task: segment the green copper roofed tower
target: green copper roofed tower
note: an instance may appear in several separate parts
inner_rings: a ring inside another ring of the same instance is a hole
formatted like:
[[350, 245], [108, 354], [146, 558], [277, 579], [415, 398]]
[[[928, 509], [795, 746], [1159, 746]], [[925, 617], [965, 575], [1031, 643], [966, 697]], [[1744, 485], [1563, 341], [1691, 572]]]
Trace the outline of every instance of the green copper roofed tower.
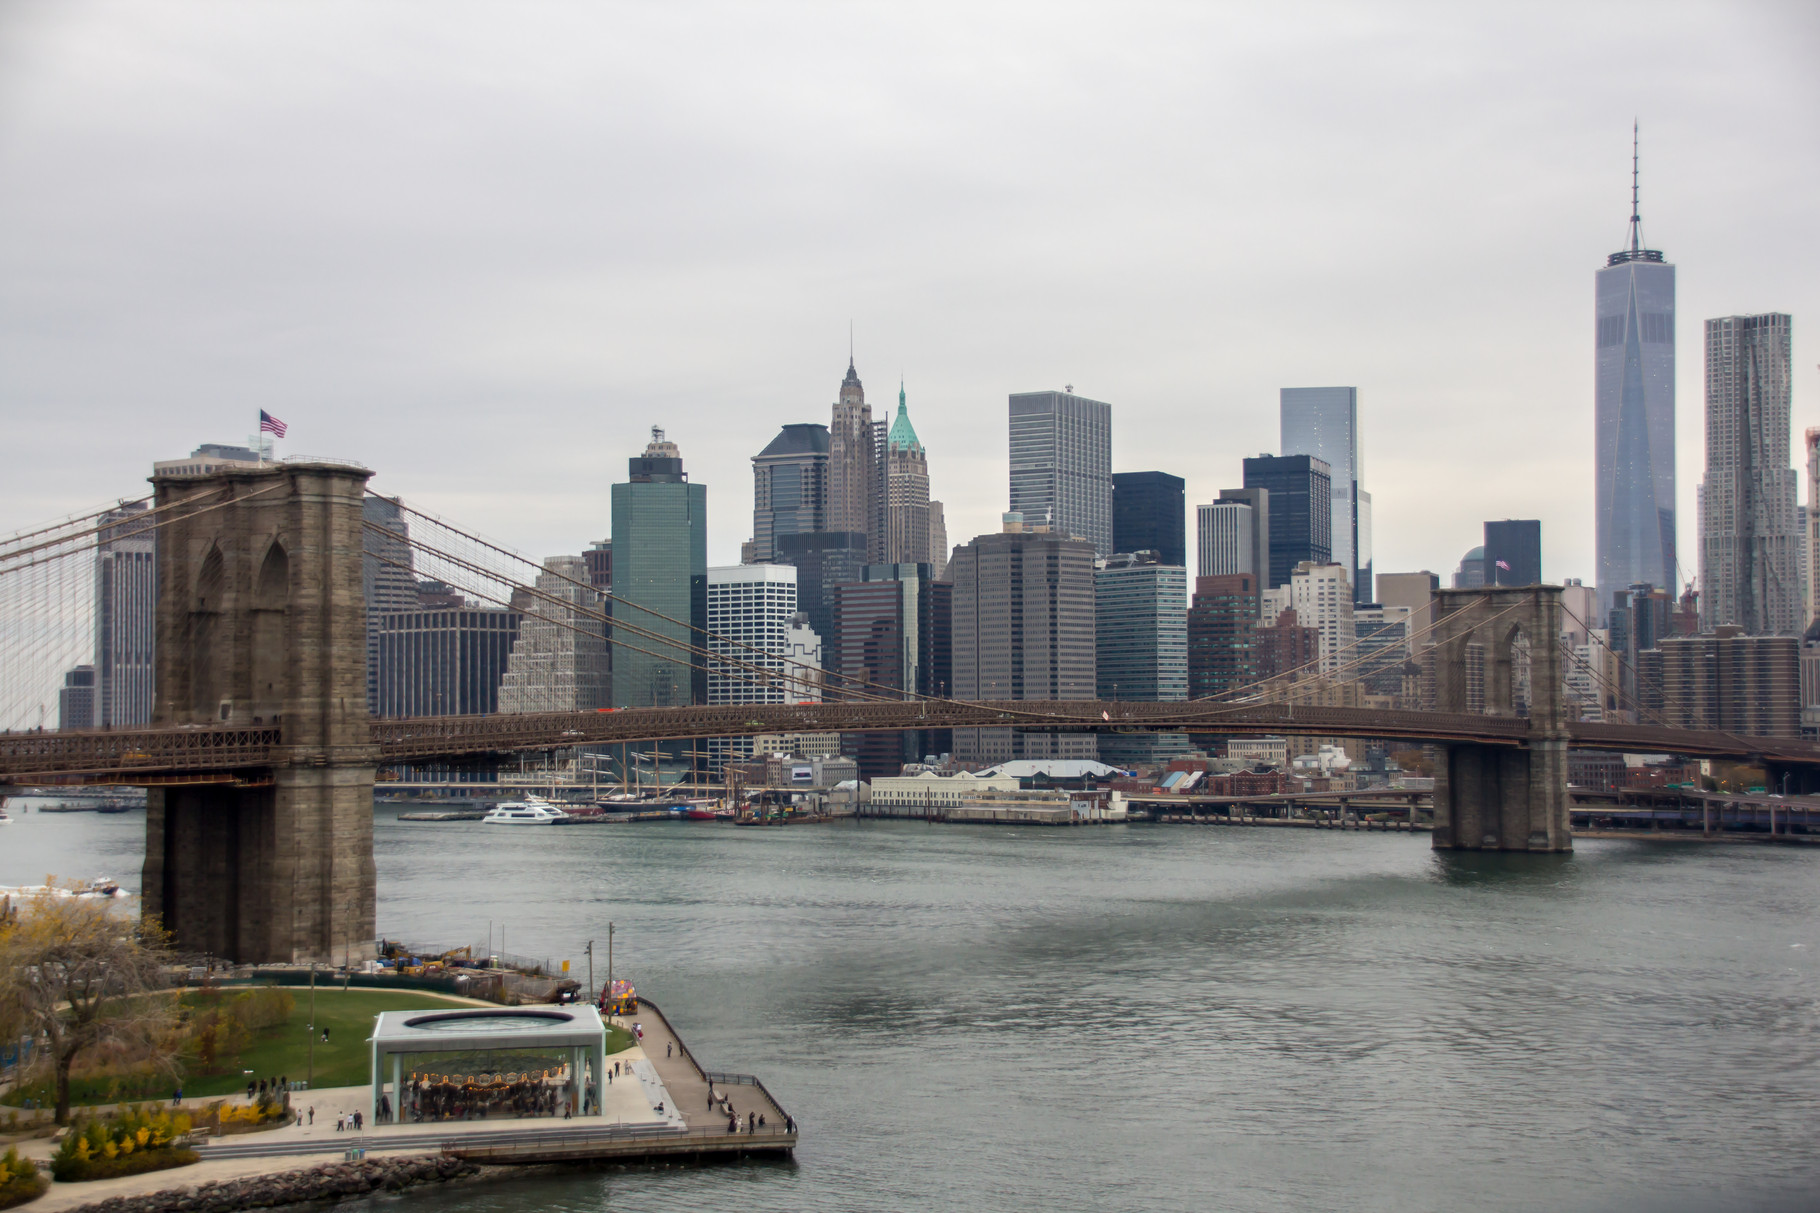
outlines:
[[938, 537], [933, 533], [928, 466], [925, 450], [909, 418], [905, 391], [900, 381], [898, 412], [887, 433], [884, 477], [885, 555], [887, 564], [934, 564], [938, 578], [945, 563], [946, 551], [936, 554], [937, 545], [945, 548], [945, 533]]
[[901, 449], [921, 451], [921, 445], [914, 428], [908, 416], [905, 388], [900, 380], [900, 392], [897, 415], [889, 430], [888, 439], [888, 447], [893, 450]]

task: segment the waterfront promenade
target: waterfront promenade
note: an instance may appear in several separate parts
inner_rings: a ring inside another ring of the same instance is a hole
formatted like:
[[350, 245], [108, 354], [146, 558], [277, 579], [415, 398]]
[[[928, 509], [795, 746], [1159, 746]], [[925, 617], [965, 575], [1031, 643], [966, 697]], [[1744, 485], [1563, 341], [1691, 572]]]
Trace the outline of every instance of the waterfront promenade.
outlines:
[[[607, 1058], [621, 1070], [604, 1089], [601, 1114], [569, 1119], [550, 1117], [368, 1125], [358, 1131], [337, 1129], [337, 1122], [353, 1113], [370, 1114], [371, 1094], [368, 1084], [294, 1092], [291, 1103], [300, 1120], [268, 1131], [202, 1141], [195, 1147], [203, 1160], [193, 1166], [118, 1179], [53, 1185], [32, 1208], [57, 1213], [107, 1199], [186, 1189], [208, 1182], [289, 1173], [345, 1157], [350, 1150], [393, 1157], [446, 1155], [495, 1166], [564, 1161], [613, 1161], [629, 1163], [683, 1158], [707, 1162], [753, 1155], [789, 1156], [798, 1140], [781, 1109], [754, 1076], [717, 1073], [699, 1066], [668, 1020], [654, 1004], [643, 1002], [637, 1015], [612, 1019], [617, 1026], [642, 1028], [643, 1040]], [[708, 1107], [710, 1079], [717, 1094], [726, 1092], [740, 1120], [740, 1132], [728, 1132], [726, 1113]], [[48, 1160], [55, 1146], [47, 1137], [20, 1143], [23, 1156]], [[765, 1127], [747, 1131], [749, 1114], [765, 1116]], [[192, 1100], [197, 1108], [214, 1100]]]

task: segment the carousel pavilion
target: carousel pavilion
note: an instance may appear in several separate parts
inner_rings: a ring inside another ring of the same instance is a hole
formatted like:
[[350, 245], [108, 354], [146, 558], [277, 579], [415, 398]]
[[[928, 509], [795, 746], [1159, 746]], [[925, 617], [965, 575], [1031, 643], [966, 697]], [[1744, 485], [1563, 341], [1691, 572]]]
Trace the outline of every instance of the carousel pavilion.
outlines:
[[577, 1116], [602, 1113], [607, 1028], [593, 1005], [442, 1009], [380, 1012], [372, 1034], [372, 1124], [486, 1116]]

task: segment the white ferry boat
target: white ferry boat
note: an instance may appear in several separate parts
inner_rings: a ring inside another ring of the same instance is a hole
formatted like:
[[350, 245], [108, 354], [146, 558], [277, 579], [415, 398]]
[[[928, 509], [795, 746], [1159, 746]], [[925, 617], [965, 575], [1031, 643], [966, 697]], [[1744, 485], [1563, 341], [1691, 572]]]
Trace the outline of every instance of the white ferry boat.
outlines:
[[483, 823], [509, 825], [531, 825], [554, 824], [568, 816], [562, 809], [553, 803], [534, 795], [527, 795], [522, 801], [500, 802], [482, 819]]

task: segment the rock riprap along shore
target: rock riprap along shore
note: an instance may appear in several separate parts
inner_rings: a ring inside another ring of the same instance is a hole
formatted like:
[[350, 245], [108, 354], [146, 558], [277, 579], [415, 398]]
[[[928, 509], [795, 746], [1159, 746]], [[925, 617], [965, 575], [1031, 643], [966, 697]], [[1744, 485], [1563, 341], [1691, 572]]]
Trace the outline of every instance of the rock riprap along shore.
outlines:
[[361, 1196], [380, 1190], [394, 1191], [420, 1184], [442, 1182], [479, 1173], [479, 1165], [446, 1156], [374, 1158], [316, 1166], [312, 1168], [169, 1189], [142, 1195], [116, 1197], [81, 1206], [72, 1213], [198, 1213], [267, 1207]]

